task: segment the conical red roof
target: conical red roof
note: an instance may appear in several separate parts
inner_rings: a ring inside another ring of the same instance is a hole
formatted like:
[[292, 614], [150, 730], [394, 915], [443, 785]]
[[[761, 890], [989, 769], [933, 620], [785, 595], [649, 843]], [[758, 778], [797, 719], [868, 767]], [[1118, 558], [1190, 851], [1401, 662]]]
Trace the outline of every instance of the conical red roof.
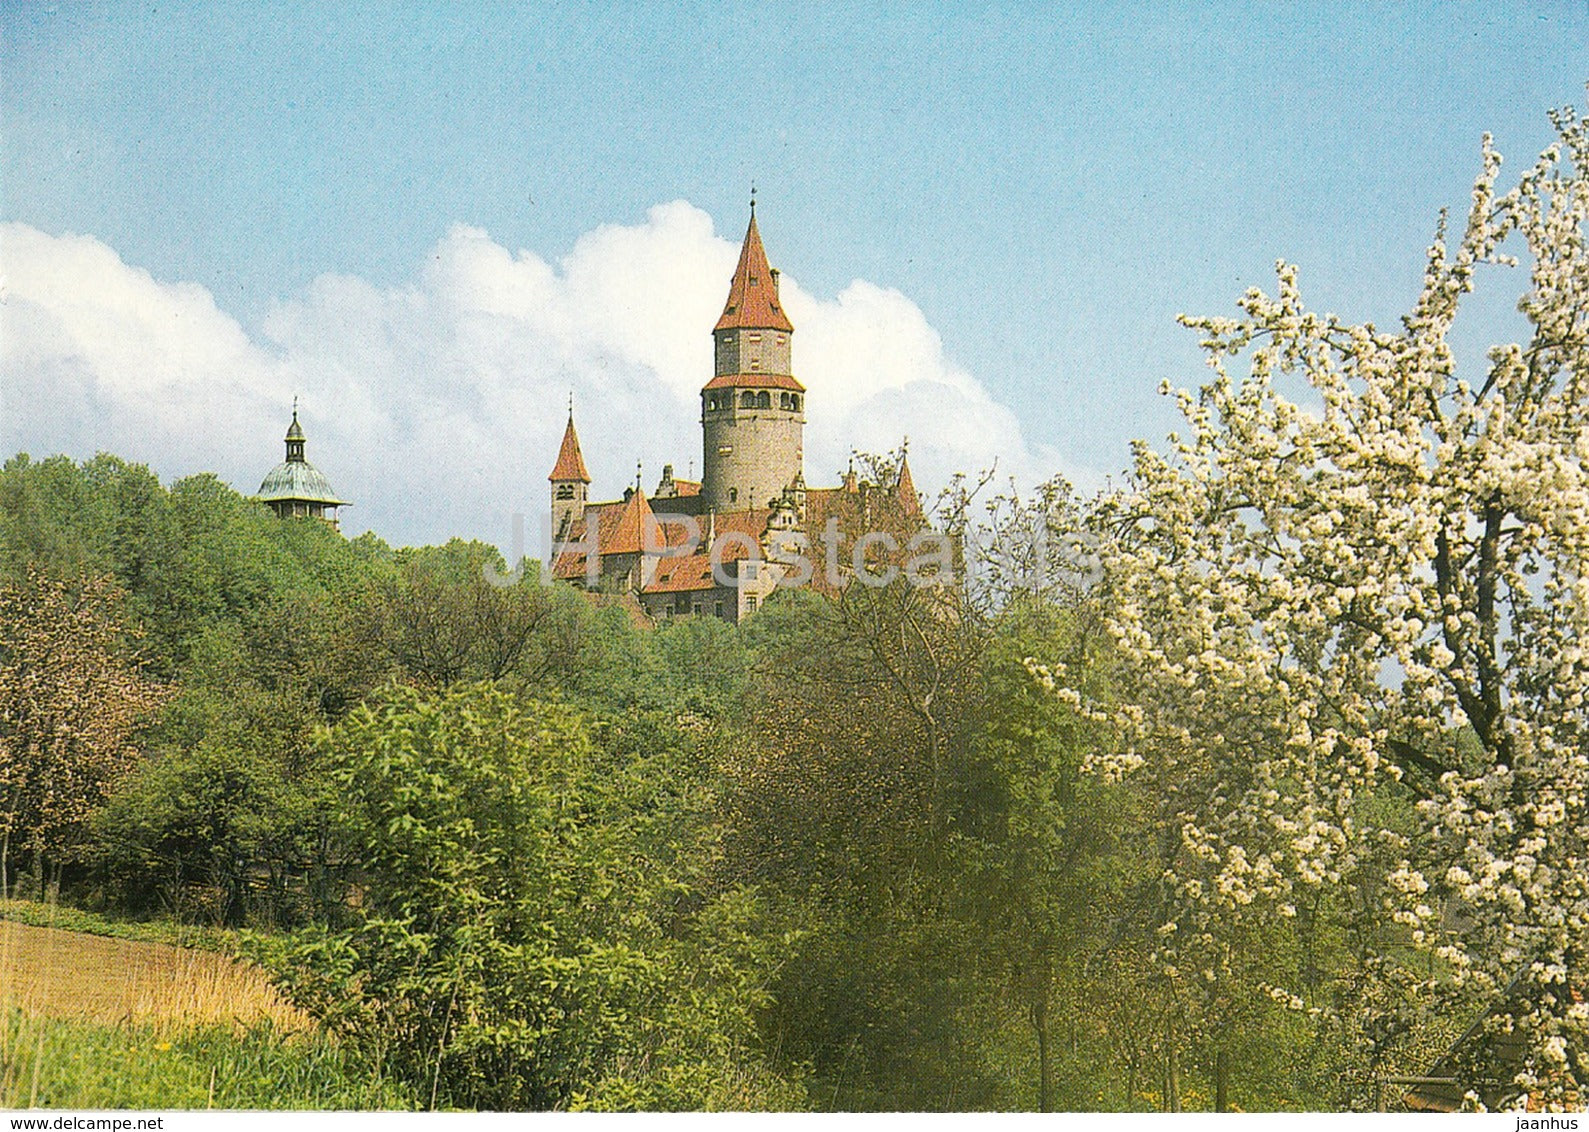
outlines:
[[654, 522], [653, 513], [643, 491], [635, 490], [626, 504], [609, 543], [600, 548], [601, 554], [628, 553], [638, 553], [646, 548], [646, 537], [649, 524]]
[[548, 477], [550, 481], [576, 481], [589, 484], [591, 479], [582, 456], [572, 416], [570, 414], [556, 464]]
[[920, 498], [915, 488], [908, 464], [908, 457], [902, 454], [896, 490], [898, 499], [907, 516], [915, 517], [921, 514]]
[[793, 332], [793, 326], [782, 309], [776, 280], [769, 266], [752, 210], [751, 217], [725, 308], [714, 330], [741, 328], [771, 329]]

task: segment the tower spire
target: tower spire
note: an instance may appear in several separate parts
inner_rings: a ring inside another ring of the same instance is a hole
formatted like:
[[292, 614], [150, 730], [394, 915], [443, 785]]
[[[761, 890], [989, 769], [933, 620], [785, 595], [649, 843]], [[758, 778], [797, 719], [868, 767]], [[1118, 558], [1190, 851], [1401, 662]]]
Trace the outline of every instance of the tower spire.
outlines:
[[792, 332], [793, 327], [781, 305], [776, 274], [769, 265], [756, 222], [753, 191], [750, 218], [724, 310], [714, 330], [719, 331], [738, 328], [748, 328]]
[[292, 419], [285, 437], [286, 453], [286, 461], [294, 463], [305, 463], [305, 435], [298, 419], [298, 397], [294, 396], [293, 401]]
[[568, 539], [575, 525], [583, 520], [588, 486], [592, 481], [582, 456], [573, 417], [573, 393], [569, 393], [569, 413], [556, 464], [548, 477], [551, 484], [551, 515], [553, 538], [559, 540]]
[[591, 481], [590, 475], [583, 459], [572, 415], [572, 395], [570, 395], [570, 412], [556, 463], [548, 478], [551, 482], [576, 482], [588, 485]]

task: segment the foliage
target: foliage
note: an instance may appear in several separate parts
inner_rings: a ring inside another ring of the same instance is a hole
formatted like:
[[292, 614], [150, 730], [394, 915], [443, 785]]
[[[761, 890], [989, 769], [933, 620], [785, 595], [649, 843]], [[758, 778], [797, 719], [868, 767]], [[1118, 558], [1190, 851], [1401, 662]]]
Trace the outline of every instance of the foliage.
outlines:
[[692, 915], [693, 896], [685, 874], [641, 853], [656, 796], [667, 781], [609, 774], [578, 715], [560, 706], [524, 703], [483, 685], [430, 698], [400, 687], [352, 713], [323, 743], [346, 797], [349, 836], [365, 877], [349, 931], [313, 933], [271, 960], [285, 990], [325, 1024], [422, 1091], [432, 1107], [547, 1108], [576, 1104], [699, 1107], [730, 1098], [707, 1088], [727, 1066], [729, 1079], [769, 1082], [786, 1101], [793, 1093], [757, 1065], [753, 1013], [764, 1001], [765, 969], [777, 958], [773, 942], [738, 925], [755, 914], [748, 896], [709, 902]]
[[[1240, 319], [1195, 319], [1216, 376], [1200, 393], [1177, 395], [1192, 430], [1168, 458], [1139, 447], [1132, 482], [1098, 507], [1098, 530], [1111, 541], [1107, 607], [1134, 701], [1115, 714], [1129, 745], [1109, 770], [1141, 763], [1160, 786], [1180, 783], [1160, 970], [1189, 994], [1207, 969], [1214, 985], [1251, 991], [1255, 973], [1227, 960], [1233, 939], [1265, 937], [1265, 924], [1296, 920], [1324, 894], [1365, 933], [1368, 973], [1383, 992], [1352, 1005], [1388, 1013], [1387, 1037], [1495, 1005], [1493, 1025], [1524, 1037], [1523, 1064], [1490, 1066], [1545, 1104], [1580, 1096], [1589, 1068], [1589, 1019], [1580, 1000], [1589, 929], [1586, 694], [1589, 690], [1589, 578], [1589, 265], [1583, 238], [1589, 211], [1589, 122], [1566, 111], [1553, 116], [1561, 139], [1506, 192], [1497, 187], [1500, 160], [1486, 144], [1465, 231], [1449, 252], [1443, 229], [1430, 250], [1421, 298], [1396, 332], [1349, 324], [1303, 307], [1293, 267], [1280, 266], [1278, 295], [1246, 294]], [[1490, 349], [1488, 367], [1470, 383], [1448, 337], [1460, 303], [1509, 242], [1522, 244], [1531, 276], [1519, 304], [1532, 337]], [[1328, 1006], [1279, 970], [1271, 996], [1297, 1008]], [[1365, 1069], [1395, 1066], [1394, 1043], [1373, 1042]]]
[[501, 578], [504, 566], [499, 552], [483, 544], [454, 539], [442, 547], [399, 551], [395, 571], [379, 581], [368, 610], [375, 623], [373, 635], [400, 669], [427, 684], [445, 686], [463, 680], [498, 680], [511, 675], [530, 685], [540, 684], [553, 674], [566, 672], [579, 654], [582, 643], [576, 597], [566, 589], [540, 585], [537, 576], [527, 569], [515, 584], [496, 585], [485, 576], [487, 568]]
[[7, 863], [12, 843], [28, 848], [39, 871], [46, 854], [59, 861], [75, 854], [82, 844], [90, 814], [138, 756], [132, 741], [136, 726], [164, 699], [164, 691], [144, 677], [127, 647], [127, 632], [120, 608], [121, 593], [107, 576], [88, 577], [75, 584], [55, 581], [30, 571], [23, 582], [0, 584], [0, 840], [0, 896], [9, 891]]

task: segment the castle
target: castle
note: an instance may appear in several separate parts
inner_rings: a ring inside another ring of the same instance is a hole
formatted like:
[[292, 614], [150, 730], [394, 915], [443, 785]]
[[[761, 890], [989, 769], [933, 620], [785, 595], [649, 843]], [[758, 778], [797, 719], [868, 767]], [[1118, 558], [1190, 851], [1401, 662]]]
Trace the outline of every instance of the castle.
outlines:
[[550, 479], [553, 574], [558, 578], [617, 599], [653, 621], [702, 614], [737, 622], [756, 610], [780, 585], [837, 583], [835, 571], [800, 570], [792, 561], [840, 525], [851, 533], [880, 524], [906, 529], [923, 525], [921, 507], [904, 458], [889, 484], [861, 484], [852, 469], [835, 488], [808, 488], [803, 473], [803, 433], [807, 390], [793, 375], [791, 346], [794, 328], [779, 299], [779, 273], [768, 265], [752, 202], [750, 219], [723, 311], [714, 328], [714, 371], [701, 390], [702, 480], [677, 479], [670, 463], [650, 498], [637, 483], [618, 500], [591, 503], [587, 497], [591, 478], [581, 453], [572, 407]]

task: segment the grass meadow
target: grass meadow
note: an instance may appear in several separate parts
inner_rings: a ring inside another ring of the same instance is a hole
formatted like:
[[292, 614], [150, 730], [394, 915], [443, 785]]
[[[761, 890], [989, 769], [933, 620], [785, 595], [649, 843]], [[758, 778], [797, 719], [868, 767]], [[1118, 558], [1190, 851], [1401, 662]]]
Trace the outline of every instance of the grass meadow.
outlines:
[[177, 946], [158, 937], [181, 938], [167, 925], [124, 924], [69, 912], [62, 921], [110, 935], [44, 925], [52, 912], [43, 906], [6, 902], [0, 918], [0, 1108], [313, 1109], [413, 1108], [412, 1099], [381, 1075], [354, 1067], [333, 1041], [316, 1032], [306, 1016], [282, 1001], [257, 968], [226, 953], [214, 935], [205, 938], [208, 948]]

